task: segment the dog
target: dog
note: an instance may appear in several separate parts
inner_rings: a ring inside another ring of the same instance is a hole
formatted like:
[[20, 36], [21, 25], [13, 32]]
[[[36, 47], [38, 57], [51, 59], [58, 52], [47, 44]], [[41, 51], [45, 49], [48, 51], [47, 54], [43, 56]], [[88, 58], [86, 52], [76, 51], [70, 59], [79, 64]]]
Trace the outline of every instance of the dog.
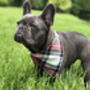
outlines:
[[[64, 72], [65, 68], [69, 68], [77, 59], [80, 59], [82, 64], [82, 66], [86, 74], [84, 80], [86, 86], [87, 81], [89, 84], [90, 82], [90, 42], [87, 37], [79, 33], [75, 32], [58, 32], [54, 31], [51, 27], [53, 25], [55, 13], [55, 7], [53, 4], [49, 4], [49, 5], [45, 7], [41, 15], [38, 16], [36, 15], [31, 14], [31, 3], [27, 0], [26, 0], [23, 5], [23, 15], [22, 19], [21, 19], [17, 22], [18, 26], [17, 30], [14, 37], [15, 41], [16, 41], [23, 44], [26, 48], [30, 51], [32, 59], [37, 67], [38, 67], [38, 76], [42, 76], [43, 75], [43, 71], [45, 71], [53, 77], [55, 78], [57, 73], [60, 75], [61, 74]], [[53, 48], [54, 50], [51, 49]]]

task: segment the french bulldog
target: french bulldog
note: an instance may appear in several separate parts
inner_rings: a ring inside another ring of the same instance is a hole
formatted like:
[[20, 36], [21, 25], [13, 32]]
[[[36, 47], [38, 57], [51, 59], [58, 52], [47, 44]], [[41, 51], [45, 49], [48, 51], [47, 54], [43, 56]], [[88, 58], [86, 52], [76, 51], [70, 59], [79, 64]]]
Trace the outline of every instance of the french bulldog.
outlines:
[[[23, 5], [23, 15], [22, 19], [20, 19], [17, 23], [18, 25], [17, 30], [14, 37], [15, 41], [16, 41], [23, 44], [29, 51], [35, 54], [36, 53], [40, 52], [44, 47], [49, 45], [55, 38], [55, 31], [50, 27], [53, 25], [55, 13], [55, 6], [52, 4], [50, 4], [44, 8], [43, 12], [39, 16], [31, 14], [31, 3], [27, 0], [26, 0]], [[82, 64], [82, 66], [86, 74], [84, 80], [85, 84], [85, 86], [88, 81], [90, 84], [90, 42], [87, 37], [79, 33], [75, 32], [56, 32], [56, 34], [60, 37], [58, 38], [62, 41], [63, 47], [63, 62], [60, 68], [61, 68], [59, 72], [59, 69], [58, 72], [59, 76], [65, 69], [65, 68], [69, 68], [77, 59], [80, 59]], [[43, 74], [44, 69], [40, 67], [38, 67], [38, 75], [42, 76]]]

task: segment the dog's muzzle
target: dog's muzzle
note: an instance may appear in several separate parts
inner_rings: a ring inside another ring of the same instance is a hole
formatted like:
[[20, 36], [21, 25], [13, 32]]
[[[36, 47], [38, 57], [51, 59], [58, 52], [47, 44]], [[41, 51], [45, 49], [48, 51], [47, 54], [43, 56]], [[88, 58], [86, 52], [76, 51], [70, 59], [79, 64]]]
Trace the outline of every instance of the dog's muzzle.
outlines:
[[14, 40], [18, 42], [22, 42], [23, 38], [23, 33], [15, 33]]

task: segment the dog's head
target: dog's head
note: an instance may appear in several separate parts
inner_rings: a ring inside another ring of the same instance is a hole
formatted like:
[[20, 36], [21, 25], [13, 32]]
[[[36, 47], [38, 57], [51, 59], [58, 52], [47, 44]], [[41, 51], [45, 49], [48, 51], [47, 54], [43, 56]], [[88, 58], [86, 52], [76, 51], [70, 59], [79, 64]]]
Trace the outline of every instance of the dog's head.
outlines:
[[55, 8], [53, 4], [50, 4], [44, 9], [42, 14], [38, 16], [36, 15], [31, 14], [31, 5], [29, 1], [27, 0], [26, 0], [23, 5], [23, 15], [22, 19], [20, 19], [17, 23], [18, 25], [17, 30], [15, 34], [15, 41], [22, 43], [29, 49], [34, 52], [36, 52], [40, 50], [40, 49], [43, 45], [43, 43], [44, 45], [49, 31], [49, 29], [53, 23], [55, 12]]

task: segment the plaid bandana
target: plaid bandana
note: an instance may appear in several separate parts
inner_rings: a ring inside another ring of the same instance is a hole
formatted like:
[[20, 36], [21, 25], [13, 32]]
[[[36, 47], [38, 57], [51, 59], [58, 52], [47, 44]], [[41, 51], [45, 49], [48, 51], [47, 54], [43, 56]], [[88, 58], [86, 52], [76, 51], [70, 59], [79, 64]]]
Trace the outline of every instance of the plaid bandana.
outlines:
[[38, 53], [31, 53], [32, 58], [35, 64], [47, 72], [49, 72], [47, 73], [54, 77], [56, 77], [56, 75], [60, 70], [63, 63], [63, 54], [64, 56], [63, 49], [63, 45], [58, 34], [55, 32], [55, 39], [45, 48], [40, 52]]

